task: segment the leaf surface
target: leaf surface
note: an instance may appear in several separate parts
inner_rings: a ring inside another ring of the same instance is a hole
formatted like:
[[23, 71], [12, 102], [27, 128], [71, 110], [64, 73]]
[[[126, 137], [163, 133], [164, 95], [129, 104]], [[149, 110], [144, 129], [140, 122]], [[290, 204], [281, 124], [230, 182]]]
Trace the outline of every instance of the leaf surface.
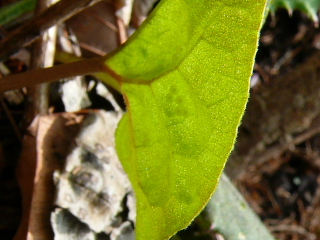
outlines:
[[138, 240], [154, 240], [167, 239], [179, 230], [185, 228], [203, 208], [211, 197], [234, 143], [237, 131], [248, 97], [249, 81], [265, 4], [265, 0], [248, 0], [244, 1], [232, 0], [162, 0], [156, 9], [125, 45], [106, 59], [106, 65], [120, 84], [127, 106], [127, 112], [119, 124], [116, 136], [116, 144], [119, 157], [133, 185], [137, 199], [137, 229], [136, 234]]
[[222, 175], [216, 190], [205, 209], [205, 219], [209, 221], [209, 226], [214, 224], [215, 230], [221, 234], [225, 240], [237, 240], [241, 239], [250, 240], [276, 240], [271, 234], [259, 217], [248, 204], [241, 194], [224, 173]]

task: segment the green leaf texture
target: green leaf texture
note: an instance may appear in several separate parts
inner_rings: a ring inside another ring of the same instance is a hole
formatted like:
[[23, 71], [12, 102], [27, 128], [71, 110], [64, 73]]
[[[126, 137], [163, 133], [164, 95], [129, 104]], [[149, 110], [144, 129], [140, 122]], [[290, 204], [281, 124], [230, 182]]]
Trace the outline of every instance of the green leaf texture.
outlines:
[[0, 8], [0, 25], [4, 25], [17, 18], [29, 12], [33, 11], [36, 5], [37, 0], [22, 0], [8, 6], [6, 6], [2, 8]]
[[222, 174], [219, 184], [214, 194], [205, 208], [206, 219], [210, 221], [211, 225], [214, 225], [214, 229], [222, 235], [227, 240], [239, 240], [243, 239], [248, 240], [275, 240], [275, 239], [268, 230], [259, 217], [250, 207], [241, 194], [232, 183], [225, 174]]
[[265, 0], [163, 0], [142, 26], [129, 40], [124, 46], [106, 59], [106, 66], [113, 77], [119, 81], [127, 106], [127, 113], [120, 122], [116, 135], [116, 143], [118, 155], [133, 185], [137, 199], [137, 227], [136, 234], [138, 240], [154, 240], [167, 239], [179, 230], [187, 227], [194, 218], [204, 207], [211, 197], [234, 143], [238, 127], [248, 98], [249, 82], [257, 46], [257, 41], [265, 5]]

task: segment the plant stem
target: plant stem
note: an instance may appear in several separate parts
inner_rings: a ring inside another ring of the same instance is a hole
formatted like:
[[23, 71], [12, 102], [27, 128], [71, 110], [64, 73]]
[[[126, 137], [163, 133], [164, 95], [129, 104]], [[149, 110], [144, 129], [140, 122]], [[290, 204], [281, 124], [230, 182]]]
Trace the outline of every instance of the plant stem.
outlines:
[[[105, 66], [104, 72], [100, 72], [94, 73], [92, 75], [103, 82], [110, 86], [119, 93], [121, 93], [120, 86], [118, 82], [119, 81], [121, 80], [121, 77], [113, 73], [112, 70], [109, 69]], [[66, 63], [75, 62], [84, 60], [84, 58], [78, 57], [72, 54], [71, 54], [64, 52], [58, 50], [58, 51], [55, 52], [55, 60], [59, 62]]]
[[[75, 76], [84, 75], [100, 72], [107, 72], [111, 71], [105, 66], [103, 57], [99, 57], [97, 58], [93, 58], [82, 61], [63, 64], [48, 68], [38, 69], [31, 70], [26, 72], [7, 76], [0, 79], [0, 92], [4, 92], [10, 90], [16, 89], [41, 83], [57, 81], [61, 79], [67, 78]], [[117, 90], [120, 89], [119, 84], [110, 76], [104, 79], [108, 85], [110, 80], [111, 83], [109, 84]], [[116, 84], [116, 86], [112, 86]]]
[[[54, 62], [54, 53], [56, 48], [57, 28], [56, 26], [52, 26], [52, 27], [42, 33], [41, 37], [34, 42], [32, 46], [31, 65], [31, 69], [45, 68], [53, 66]], [[33, 121], [34, 117], [38, 114], [44, 115], [48, 113], [49, 105], [49, 83], [45, 83], [30, 87], [28, 90], [28, 100], [27, 108], [25, 114], [25, 119], [29, 118], [30, 122]], [[58, 0], [37, 0], [37, 4], [35, 10], [35, 15], [39, 15]]]

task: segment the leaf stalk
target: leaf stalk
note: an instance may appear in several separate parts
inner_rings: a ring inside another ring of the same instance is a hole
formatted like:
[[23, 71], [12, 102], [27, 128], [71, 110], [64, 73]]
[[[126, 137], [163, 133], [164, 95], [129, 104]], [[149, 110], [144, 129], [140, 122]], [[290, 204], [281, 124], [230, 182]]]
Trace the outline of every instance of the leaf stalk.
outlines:
[[104, 62], [105, 58], [103, 57], [96, 57], [98, 58], [93, 58], [82, 61], [68, 63], [54, 66], [54, 67], [40, 69], [36, 69], [21, 73], [7, 76], [0, 79], [0, 92], [3, 92], [42, 83], [49, 82], [58, 81], [58, 80], [75, 76], [92, 74], [99, 73], [98, 75], [104, 75], [103, 79], [106, 84], [108, 84], [116, 90], [120, 92], [120, 85], [114, 78], [107, 74], [110, 70], [105, 66]]

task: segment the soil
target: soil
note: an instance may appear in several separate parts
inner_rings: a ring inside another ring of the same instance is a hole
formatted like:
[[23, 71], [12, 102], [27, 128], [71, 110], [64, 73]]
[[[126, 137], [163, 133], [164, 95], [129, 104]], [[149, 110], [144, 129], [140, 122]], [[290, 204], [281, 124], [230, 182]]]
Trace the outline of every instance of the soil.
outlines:
[[[277, 239], [285, 240], [298, 239], [320, 239], [320, 234], [319, 230], [320, 222], [319, 214], [320, 210], [319, 198], [320, 190], [320, 167], [319, 150], [320, 133], [315, 133], [299, 144], [290, 146], [278, 156], [269, 158], [263, 165], [252, 163], [252, 171], [247, 172], [238, 185], [246, 199], [272, 232]], [[256, 92], [261, 85], [267, 86], [277, 77], [290, 75], [296, 67], [304, 63], [308, 59], [319, 51], [320, 30], [314, 22], [307, 18], [305, 14], [295, 10], [290, 17], [286, 10], [278, 10], [275, 16], [269, 16], [261, 32], [260, 46], [256, 58], [256, 65], [255, 69], [259, 76], [260, 82], [251, 89]], [[301, 76], [307, 79], [308, 76]]]

